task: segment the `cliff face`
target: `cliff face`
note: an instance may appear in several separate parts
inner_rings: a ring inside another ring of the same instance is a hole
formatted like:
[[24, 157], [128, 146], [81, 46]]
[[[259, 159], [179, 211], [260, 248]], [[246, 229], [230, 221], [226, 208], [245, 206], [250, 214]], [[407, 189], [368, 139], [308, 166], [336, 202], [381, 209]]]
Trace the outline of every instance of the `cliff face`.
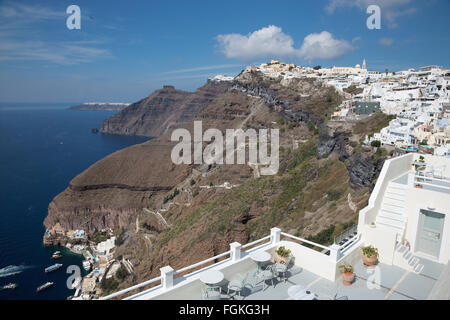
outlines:
[[[327, 122], [328, 116], [340, 102], [340, 96], [333, 89], [323, 87], [321, 83], [308, 80], [283, 81], [279, 79], [267, 79], [256, 73], [245, 73], [232, 82], [219, 83], [210, 82], [192, 94], [166, 86], [103, 122], [102, 131], [111, 133], [136, 134], [159, 137], [147, 142], [118, 151], [98, 162], [73, 179], [67, 189], [52, 200], [44, 226], [51, 230], [58, 226], [64, 230], [83, 229], [91, 233], [107, 227], [114, 229], [123, 228], [127, 230], [128, 239], [115, 253], [131, 260], [136, 270], [135, 276], [127, 278], [120, 286], [125, 287], [131, 284], [157, 275], [160, 267], [169, 264], [176, 269], [228, 250], [228, 244], [234, 241], [244, 243], [268, 234], [270, 227], [278, 226], [287, 232], [304, 237], [313, 236], [332, 225], [336, 225], [336, 232], [342, 231], [346, 223], [357, 220], [357, 212], [350, 209], [348, 194], [357, 208], [362, 208], [366, 203], [373, 180], [377, 174], [384, 158], [375, 156], [375, 150], [364, 150], [358, 142], [371, 123], [363, 124], [364, 131], [355, 124], [341, 125]], [[223, 132], [227, 129], [280, 129], [280, 169], [278, 175], [258, 177], [258, 169], [244, 165], [173, 165], [170, 154], [175, 143], [170, 141], [170, 135], [175, 128], [184, 128], [193, 133], [193, 120], [202, 120], [203, 132], [209, 128], [217, 128]], [[232, 185], [231, 189], [224, 188], [225, 181]]]
[[212, 82], [205, 85], [194, 92], [188, 92], [176, 89], [172, 86], [165, 86], [161, 89], [156, 91], [146, 98], [135, 103], [120, 112], [105, 120], [102, 124], [101, 132], [105, 133], [135, 135], [150, 136], [154, 137], [162, 135], [178, 125], [191, 121], [198, 112], [206, 105], [212, 101], [221, 93], [226, 89], [226, 85]]

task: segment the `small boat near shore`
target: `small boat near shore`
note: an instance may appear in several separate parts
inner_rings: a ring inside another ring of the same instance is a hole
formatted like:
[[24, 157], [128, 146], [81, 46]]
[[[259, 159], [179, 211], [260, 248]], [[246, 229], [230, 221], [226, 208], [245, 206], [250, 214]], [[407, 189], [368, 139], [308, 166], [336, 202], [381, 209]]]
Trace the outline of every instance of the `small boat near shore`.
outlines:
[[52, 282], [48, 282], [44, 284], [36, 288], [38, 289], [35, 291], [39, 292], [50, 287], [55, 283]]
[[56, 270], [62, 267], [64, 265], [60, 264], [56, 263], [58, 264], [55, 264], [46, 268], [45, 267], [45, 271], [44, 269], [45, 273], [48, 273]]
[[14, 289], [18, 287], [18, 285], [14, 283], [10, 283], [6, 285], [2, 285], [4, 286], [0, 287], [0, 290], [9, 290], [7, 289], [11, 290]]
[[55, 251], [52, 255], [53, 260], [54, 259], [57, 259], [62, 257], [62, 255], [60, 251]]
[[86, 271], [89, 271], [91, 268], [91, 264], [88, 260], [84, 260], [82, 263], [83, 267]]

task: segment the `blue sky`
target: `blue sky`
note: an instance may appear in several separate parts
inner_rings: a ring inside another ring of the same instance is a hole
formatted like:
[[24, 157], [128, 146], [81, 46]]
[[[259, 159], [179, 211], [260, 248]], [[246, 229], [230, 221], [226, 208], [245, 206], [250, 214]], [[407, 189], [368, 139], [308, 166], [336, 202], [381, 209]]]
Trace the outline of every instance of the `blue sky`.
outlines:
[[[181, 89], [194, 90], [205, 83], [206, 79], [217, 74], [236, 75], [245, 65], [262, 63], [272, 58], [301, 65], [343, 66], [361, 64], [364, 57], [370, 70], [398, 70], [432, 64], [449, 67], [450, 37], [449, 0], [336, 0], [296, 1], [232, 0], [222, 1], [84, 1], [80, 0], [62, 1], [7, 1], [0, 1], [0, 102], [76, 102], [91, 101], [132, 102], [144, 97], [165, 84], [171, 84]], [[69, 30], [66, 26], [66, 7], [76, 3], [81, 9], [81, 30]], [[365, 10], [370, 3], [381, 7], [381, 30], [370, 30], [365, 26], [368, 15]]]

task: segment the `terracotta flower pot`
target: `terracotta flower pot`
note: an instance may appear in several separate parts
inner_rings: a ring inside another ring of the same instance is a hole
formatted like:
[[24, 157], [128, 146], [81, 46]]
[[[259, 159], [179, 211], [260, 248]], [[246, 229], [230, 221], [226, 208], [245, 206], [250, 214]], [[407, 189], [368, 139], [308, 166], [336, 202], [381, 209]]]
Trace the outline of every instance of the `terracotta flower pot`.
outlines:
[[362, 259], [363, 257], [363, 262], [365, 266], [369, 266], [376, 265], [378, 261], [378, 256], [375, 254], [369, 257], [363, 254]]
[[350, 272], [344, 272], [342, 275], [343, 280], [343, 284], [346, 286], [347, 286], [351, 285], [354, 280], [355, 276], [354, 273]]

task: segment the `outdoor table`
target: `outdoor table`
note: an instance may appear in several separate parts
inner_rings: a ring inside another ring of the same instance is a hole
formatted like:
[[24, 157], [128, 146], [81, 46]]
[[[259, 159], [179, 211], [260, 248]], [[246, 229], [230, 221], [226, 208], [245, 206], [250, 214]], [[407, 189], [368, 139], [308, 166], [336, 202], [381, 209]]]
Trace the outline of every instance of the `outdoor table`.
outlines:
[[288, 293], [289, 297], [295, 300], [314, 300], [316, 296], [305, 287], [301, 285], [295, 285], [288, 288]]
[[271, 259], [271, 255], [268, 253], [264, 251], [259, 251], [261, 252], [257, 252], [250, 254], [250, 258], [254, 261], [257, 262], [257, 272], [258, 274], [261, 270], [261, 264], [270, 260]]
[[224, 274], [221, 272], [217, 270], [208, 270], [210, 271], [203, 272], [200, 276], [200, 280], [204, 283], [210, 288], [208, 289], [213, 289], [212, 287], [217, 284], [221, 282], [224, 278]]

